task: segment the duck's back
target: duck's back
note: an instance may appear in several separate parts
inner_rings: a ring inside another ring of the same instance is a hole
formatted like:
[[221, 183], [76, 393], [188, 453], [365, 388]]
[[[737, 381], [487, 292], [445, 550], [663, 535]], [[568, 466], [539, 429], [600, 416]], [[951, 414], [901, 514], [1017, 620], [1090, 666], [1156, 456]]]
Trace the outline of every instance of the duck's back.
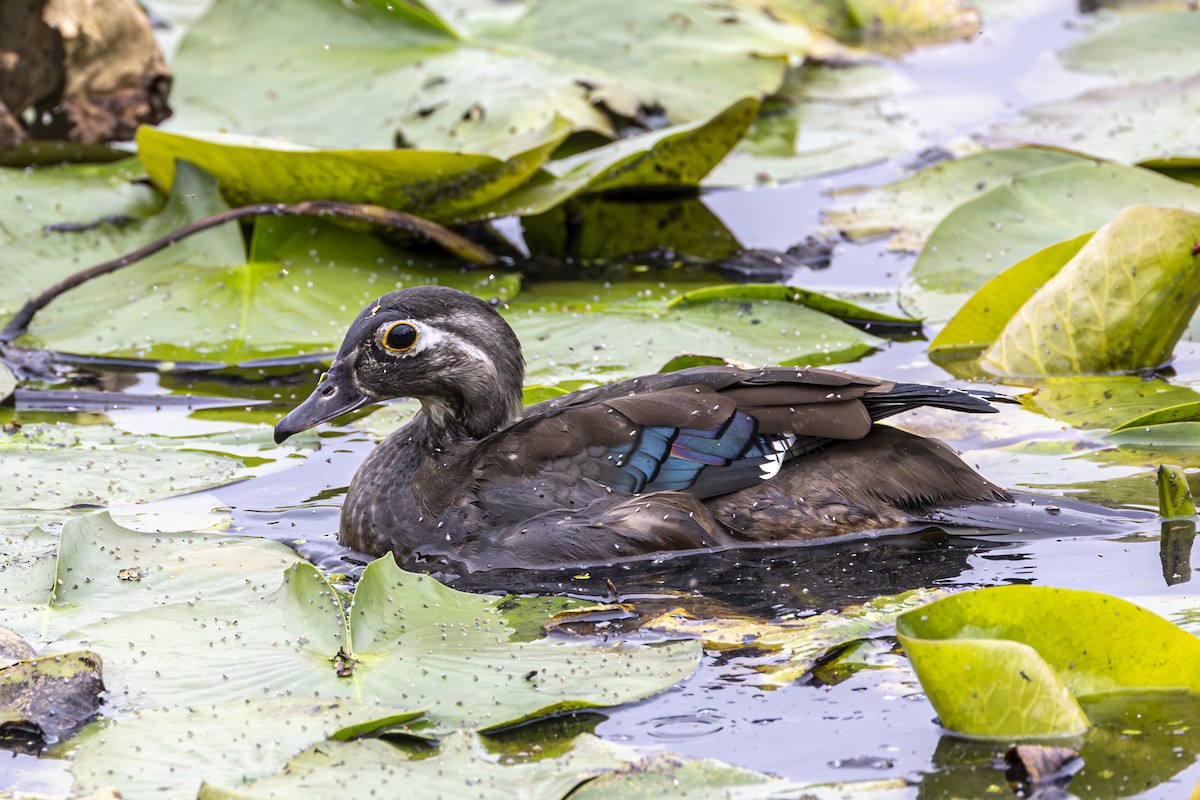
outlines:
[[428, 422], [421, 417], [380, 444], [355, 476], [343, 510], [342, 537], [347, 545], [373, 554], [393, 550], [403, 563], [414, 551], [462, 558], [475, 567], [530, 566], [605, 560], [661, 550], [686, 549], [839, 533], [851, 526], [871, 528], [898, 524], [922, 505], [1005, 499], [1003, 492], [967, 468], [946, 446], [874, 424], [877, 420], [922, 404], [970, 412], [993, 412], [985, 396], [917, 384], [895, 384], [825, 370], [788, 368], [753, 370], [705, 367], [630, 380], [562, 396], [528, 408], [520, 420], [481, 440], [430, 439]]

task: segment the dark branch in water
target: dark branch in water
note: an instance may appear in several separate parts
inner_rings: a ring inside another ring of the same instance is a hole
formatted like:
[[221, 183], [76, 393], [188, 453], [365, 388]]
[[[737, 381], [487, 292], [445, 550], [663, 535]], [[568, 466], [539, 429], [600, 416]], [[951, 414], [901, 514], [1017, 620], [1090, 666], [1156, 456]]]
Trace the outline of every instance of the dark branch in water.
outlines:
[[127, 254], [81, 271], [62, 280], [31, 299], [18, 311], [0, 333], [0, 342], [10, 342], [25, 332], [36, 313], [64, 293], [90, 280], [112, 273], [163, 250], [192, 235], [239, 218], [267, 215], [331, 216], [352, 219], [410, 231], [424, 235], [459, 257], [478, 265], [490, 264], [498, 260], [489, 250], [441, 225], [423, 218], [375, 205], [328, 201], [306, 201], [292, 204], [256, 204], [232, 209], [195, 221]]

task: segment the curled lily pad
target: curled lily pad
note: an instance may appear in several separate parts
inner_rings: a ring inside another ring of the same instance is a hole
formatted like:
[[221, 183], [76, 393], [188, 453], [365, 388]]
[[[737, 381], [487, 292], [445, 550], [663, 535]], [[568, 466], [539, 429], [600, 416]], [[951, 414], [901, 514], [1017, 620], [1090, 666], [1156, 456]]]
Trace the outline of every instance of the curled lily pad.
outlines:
[[320, 150], [283, 142], [220, 134], [170, 132], [147, 127], [138, 130], [139, 155], [154, 183], [168, 193], [173, 185], [176, 160], [183, 159], [200, 166], [218, 179], [223, 196], [233, 204], [292, 203], [308, 200], [328, 200], [374, 204], [442, 221], [453, 222], [472, 217], [472, 210], [490, 203], [525, 182], [542, 165], [567, 134], [566, 125], [553, 125], [531, 138], [525, 150], [516, 144], [512, 155], [505, 159], [489, 155], [426, 150]]
[[1112, 428], [1113, 432], [1178, 422], [1200, 422], [1200, 399], [1194, 401], [1158, 408], [1124, 421]]
[[1200, 212], [1152, 206], [1134, 206], [1124, 210], [1100, 230], [1011, 317], [982, 358], [983, 367], [994, 374], [1013, 376], [1133, 371], [1165, 365], [1200, 302], [1200, 255], [1194, 251], [1200, 238]]
[[1122, 599], [1098, 593], [1036, 586], [1006, 586], [978, 590], [949, 597], [899, 617], [896, 629], [925, 691], [946, 728], [970, 736], [1004, 739], [1077, 735], [1087, 730], [1089, 722], [1077, 699], [1119, 692], [1200, 691], [1200, 640], [1160, 617]]

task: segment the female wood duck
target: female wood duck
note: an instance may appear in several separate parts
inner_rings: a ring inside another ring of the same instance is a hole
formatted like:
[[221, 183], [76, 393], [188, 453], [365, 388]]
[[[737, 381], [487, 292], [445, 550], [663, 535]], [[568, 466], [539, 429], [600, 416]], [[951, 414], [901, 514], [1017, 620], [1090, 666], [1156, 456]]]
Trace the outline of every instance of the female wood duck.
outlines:
[[933, 507], [1009, 501], [1009, 495], [971, 470], [945, 444], [874, 423], [920, 405], [969, 412], [993, 412], [990, 394], [876, 380], [822, 369], [703, 367], [637, 378], [568, 394], [522, 409], [523, 359], [515, 333], [490, 305], [468, 294], [442, 287], [418, 287], [385, 295], [365, 308], [353, 322], [330, 368], [310, 397], [276, 424], [276, 442], [367, 404], [399, 397], [417, 398], [422, 408], [410, 423], [389, 436], [369, 454], [350, 484], [342, 511], [340, 541], [373, 556], [392, 551], [402, 565], [419, 557], [449, 558], [471, 569], [601, 563], [661, 551], [727, 547], [738, 544], [810, 539], [908, 524]]

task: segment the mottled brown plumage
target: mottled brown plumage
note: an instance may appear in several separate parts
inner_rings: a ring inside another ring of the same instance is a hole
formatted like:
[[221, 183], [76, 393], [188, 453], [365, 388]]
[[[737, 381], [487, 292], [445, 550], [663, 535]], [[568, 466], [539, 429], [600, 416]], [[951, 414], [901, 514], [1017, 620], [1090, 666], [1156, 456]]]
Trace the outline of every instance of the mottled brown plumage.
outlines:
[[969, 469], [946, 445], [875, 423], [882, 418], [922, 405], [972, 412], [993, 412], [986, 395], [915, 384], [897, 384], [821, 369], [707, 367], [642, 377], [567, 395], [521, 410], [523, 362], [516, 336], [489, 304], [446, 288], [422, 287], [385, 295], [356, 318], [323, 383], [275, 428], [278, 440], [370, 402], [405, 396], [417, 398], [423, 407], [414, 420], [376, 446], [355, 475], [343, 506], [340, 541], [372, 555], [392, 551], [402, 564], [417, 556], [453, 558], [471, 569], [597, 563], [662, 551], [727, 547], [747, 543], [811, 539], [909, 524], [933, 507], [1008, 501], [1008, 494]]

